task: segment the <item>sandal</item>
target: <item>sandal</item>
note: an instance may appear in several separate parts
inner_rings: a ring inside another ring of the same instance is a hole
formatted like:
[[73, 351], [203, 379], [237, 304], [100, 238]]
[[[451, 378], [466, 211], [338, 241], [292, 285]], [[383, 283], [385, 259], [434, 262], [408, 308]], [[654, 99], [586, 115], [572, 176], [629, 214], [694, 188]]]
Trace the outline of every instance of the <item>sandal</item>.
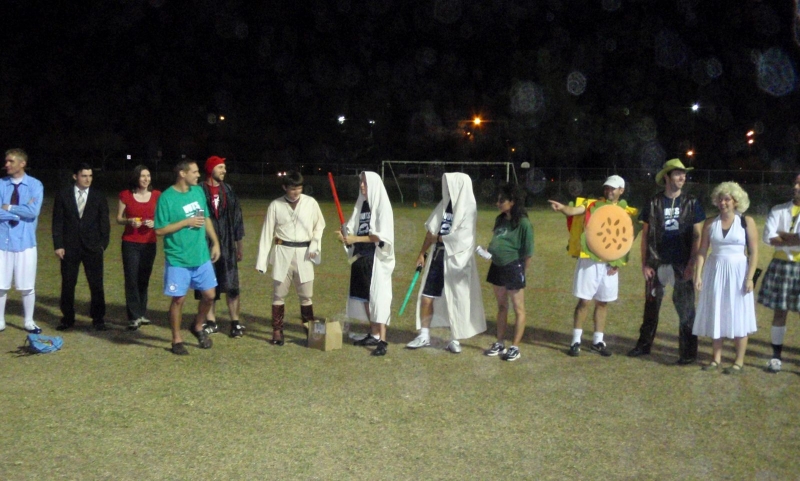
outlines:
[[703, 366], [702, 366], [701, 370], [704, 371], [716, 371], [719, 367], [719, 363], [715, 362], [717, 361], [713, 361], [708, 364]]
[[742, 373], [743, 371], [743, 365], [734, 364], [728, 368], [725, 368], [723, 372], [726, 374], [733, 375], [738, 375]]

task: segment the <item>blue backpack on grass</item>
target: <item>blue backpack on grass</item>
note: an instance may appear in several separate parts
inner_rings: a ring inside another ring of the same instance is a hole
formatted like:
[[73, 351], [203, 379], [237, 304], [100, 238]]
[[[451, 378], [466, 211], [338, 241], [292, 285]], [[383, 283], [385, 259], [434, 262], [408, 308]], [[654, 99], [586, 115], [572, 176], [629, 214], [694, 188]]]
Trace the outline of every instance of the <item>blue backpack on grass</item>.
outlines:
[[63, 345], [63, 339], [60, 337], [55, 337], [39, 334], [27, 334], [26, 346], [29, 351], [34, 354], [54, 352], [55, 351], [60, 350]]

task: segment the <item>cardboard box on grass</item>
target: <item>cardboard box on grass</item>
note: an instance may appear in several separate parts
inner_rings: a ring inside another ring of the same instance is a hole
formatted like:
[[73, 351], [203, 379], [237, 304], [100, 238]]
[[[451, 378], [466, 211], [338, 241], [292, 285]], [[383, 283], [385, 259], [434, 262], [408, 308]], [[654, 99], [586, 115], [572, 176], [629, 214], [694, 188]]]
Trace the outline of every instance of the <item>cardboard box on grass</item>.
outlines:
[[308, 339], [308, 347], [325, 351], [330, 351], [342, 348], [342, 330], [341, 325], [338, 321], [325, 318], [315, 318], [308, 326], [309, 330]]

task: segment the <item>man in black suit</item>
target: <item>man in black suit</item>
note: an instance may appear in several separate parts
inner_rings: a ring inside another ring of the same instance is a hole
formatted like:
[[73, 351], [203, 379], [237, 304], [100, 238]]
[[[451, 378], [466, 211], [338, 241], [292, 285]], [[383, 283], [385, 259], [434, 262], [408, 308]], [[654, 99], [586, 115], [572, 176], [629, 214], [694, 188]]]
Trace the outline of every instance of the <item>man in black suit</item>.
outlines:
[[62, 284], [60, 306], [63, 316], [57, 329], [62, 331], [71, 328], [75, 322], [74, 299], [80, 264], [83, 264], [91, 295], [90, 315], [95, 330], [102, 331], [107, 329], [104, 318], [105, 314], [105, 302], [103, 280], [103, 254], [109, 243], [110, 228], [108, 204], [102, 192], [97, 189], [90, 189], [93, 177], [91, 165], [80, 163], [74, 171], [75, 184], [60, 191], [55, 198], [52, 222], [52, 232], [55, 254], [61, 261]]

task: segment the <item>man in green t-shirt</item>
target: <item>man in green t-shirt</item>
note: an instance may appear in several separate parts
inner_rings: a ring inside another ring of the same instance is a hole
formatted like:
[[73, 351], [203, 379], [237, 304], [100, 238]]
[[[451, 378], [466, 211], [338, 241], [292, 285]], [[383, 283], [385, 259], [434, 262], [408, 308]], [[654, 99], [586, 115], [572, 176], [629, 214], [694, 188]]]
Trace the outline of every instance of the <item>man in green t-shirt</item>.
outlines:
[[[189, 160], [183, 160], [176, 165], [176, 183], [164, 191], [158, 200], [155, 216], [155, 233], [164, 238], [165, 267], [164, 280], [164, 294], [172, 298], [169, 310], [169, 315], [172, 332], [172, 353], [179, 355], [188, 354], [180, 333], [183, 303], [189, 287], [202, 293], [194, 326], [189, 329], [197, 338], [201, 348], [206, 349], [212, 347], [212, 342], [207, 333], [203, 331], [203, 324], [215, 298], [217, 282], [212, 263], [218, 260], [220, 253], [219, 242], [210, 219], [204, 216], [208, 209], [205, 196], [198, 184], [200, 174], [196, 162]], [[212, 241], [211, 250], [207, 247], [206, 236]]]

